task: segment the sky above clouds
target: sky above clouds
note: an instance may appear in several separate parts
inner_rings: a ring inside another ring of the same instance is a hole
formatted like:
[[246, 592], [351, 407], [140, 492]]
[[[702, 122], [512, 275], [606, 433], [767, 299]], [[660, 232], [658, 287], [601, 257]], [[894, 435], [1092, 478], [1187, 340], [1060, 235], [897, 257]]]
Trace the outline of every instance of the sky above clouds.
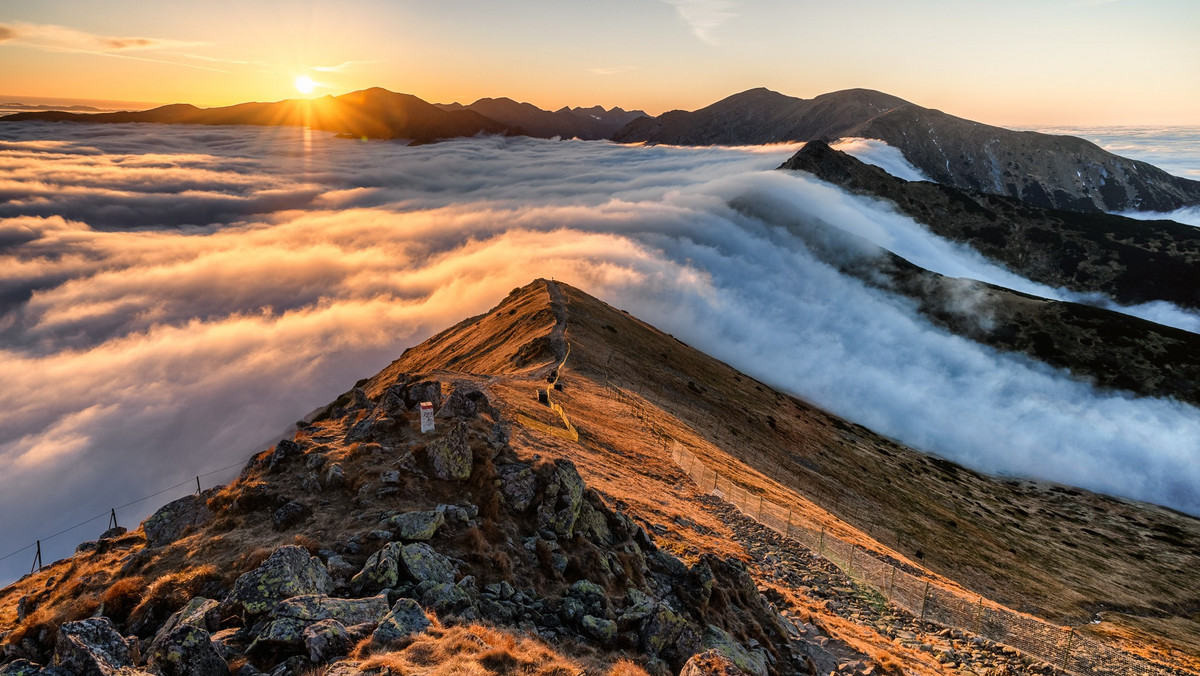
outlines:
[[304, 74], [319, 83], [315, 95], [338, 94], [378, 85], [440, 103], [506, 96], [551, 109], [599, 104], [658, 112], [701, 107], [733, 93], [760, 86], [805, 98], [853, 86], [878, 89], [923, 105], [992, 124], [1200, 124], [1200, 42], [1200, 4], [1189, 0], [1013, 0], [1007, 3], [867, 0], [851, 3], [780, 0], [601, 0], [585, 3], [540, 0], [443, 2], [378, 0], [218, 0], [202, 3], [167, 3], [142, 0], [40, 0], [36, 2], [0, 2], [0, 93], [10, 97], [52, 97], [211, 105], [297, 97], [293, 79]]
[[[892, 437], [982, 470], [1045, 478], [1157, 502], [1200, 514], [1200, 469], [1193, 460], [1200, 412], [1178, 403], [1099, 391], [1059, 371], [946, 334], [919, 318], [910, 303], [839, 274], [836, 257], [897, 250], [929, 268], [1014, 285], [1028, 284], [961, 247], [942, 242], [885, 207], [796, 174], [773, 171], [795, 148], [680, 148], [496, 138], [468, 139], [413, 148], [386, 142], [355, 142], [301, 129], [24, 123], [0, 126], [0, 383], [0, 556], [74, 523], [202, 472], [240, 463], [301, 417], [387, 364], [409, 346], [498, 302], [513, 288], [547, 275], [578, 286], [760, 379]], [[103, 519], [51, 542], [46, 557], [56, 558], [103, 529]], [[134, 523], [171, 495], [121, 510], [122, 524]], [[0, 583], [29, 569], [24, 554], [0, 562]], [[894, 165], [889, 149], [858, 143], [855, 151]]]

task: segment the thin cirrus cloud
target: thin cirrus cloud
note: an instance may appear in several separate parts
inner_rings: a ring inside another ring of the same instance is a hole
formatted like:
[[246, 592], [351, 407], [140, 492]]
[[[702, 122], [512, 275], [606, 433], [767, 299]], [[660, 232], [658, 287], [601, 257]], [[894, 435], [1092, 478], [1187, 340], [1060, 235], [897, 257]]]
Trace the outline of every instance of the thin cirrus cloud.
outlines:
[[[987, 471], [1039, 477], [1157, 502], [1200, 514], [1200, 472], [1189, 454], [1200, 427], [1196, 409], [1178, 403], [1100, 391], [1043, 365], [995, 352], [929, 326], [905, 302], [839, 273], [834, 256], [868, 257], [886, 249], [906, 251], [930, 267], [988, 279], [1001, 275], [968, 251], [940, 242], [892, 211], [801, 175], [772, 171], [792, 150], [645, 147], [484, 137], [414, 148], [386, 142], [361, 143], [290, 129], [0, 124], [0, 182], [11, 187], [0, 209], [0, 429], [0, 527], [0, 554], [185, 478], [244, 460], [302, 416], [390, 362], [405, 348], [498, 302], [509, 290], [544, 275], [572, 283], [767, 382], [918, 447]], [[85, 528], [44, 545], [48, 557], [61, 556], [92, 533]], [[143, 502], [118, 514], [127, 526], [157, 506]], [[0, 581], [14, 578], [28, 562], [0, 561]]]
[[110, 36], [91, 33], [59, 25], [16, 22], [18, 23], [0, 24], [0, 41], [52, 51], [99, 53], [119, 53], [137, 51], [178, 49], [198, 46], [204, 43], [146, 37]]
[[697, 38], [706, 43], [714, 45], [719, 43], [716, 29], [729, 20], [735, 18], [738, 14], [736, 10], [740, 3], [734, 0], [662, 0], [674, 8], [682, 20], [687, 23]]

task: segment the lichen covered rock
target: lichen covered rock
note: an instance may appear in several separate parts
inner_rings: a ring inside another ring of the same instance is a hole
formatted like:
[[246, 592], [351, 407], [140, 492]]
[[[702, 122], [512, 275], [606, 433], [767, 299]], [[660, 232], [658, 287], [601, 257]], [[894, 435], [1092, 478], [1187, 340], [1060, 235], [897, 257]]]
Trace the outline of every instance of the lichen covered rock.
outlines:
[[228, 600], [241, 605], [248, 614], [255, 615], [267, 612], [282, 600], [306, 594], [326, 594], [332, 590], [333, 582], [324, 564], [317, 557], [311, 557], [305, 549], [295, 545], [288, 545], [278, 549], [260, 566], [238, 578]]
[[387, 525], [394, 530], [397, 538], [410, 541], [429, 541], [445, 523], [444, 512], [431, 510], [404, 513], [392, 517], [387, 521]]
[[583, 502], [584, 484], [573, 463], [565, 459], [558, 459], [542, 469], [542, 481], [544, 485], [542, 502], [538, 510], [538, 526], [540, 530], [553, 532], [556, 536], [566, 539], [570, 538], [580, 514]]
[[431, 624], [421, 607], [412, 599], [403, 598], [398, 600], [391, 610], [372, 635], [373, 641], [380, 645], [387, 645], [394, 642], [425, 631]]
[[207, 498], [203, 495], [190, 495], [166, 504], [143, 522], [142, 527], [149, 547], [160, 547], [178, 540], [188, 528], [203, 525], [213, 517], [207, 505]]
[[63, 623], [58, 630], [52, 665], [79, 676], [112, 676], [133, 667], [133, 657], [130, 644], [115, 628], [109, 619], [101, 617]]
[[228, 666], [212, 642], [209, 632], [202, 628], [187, 624], [182, 624], [155, 641], [148, 655], [148, 664], [156, 671], [165, 676], [223, 676], [228, 674]]
[[426, 446], [426, 454], [428, 462], [434, 476], [439, 479], [446, 480], [465, 480], [471, 476], [473, 455], [468, 442], [468, 428], [465, 422], [459, 421], [446, 436], [432, 441]]

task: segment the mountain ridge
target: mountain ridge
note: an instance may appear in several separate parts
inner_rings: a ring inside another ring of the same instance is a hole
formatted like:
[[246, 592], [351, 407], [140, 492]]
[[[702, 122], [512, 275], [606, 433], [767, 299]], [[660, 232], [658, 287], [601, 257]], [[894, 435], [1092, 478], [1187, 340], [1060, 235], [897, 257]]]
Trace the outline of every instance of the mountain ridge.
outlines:
[[[409, 653], [391, 637], [407, 631], [424, 647], [456, 630], [471, 632], [491, 650], [503, 640], [475, 629], [479, 617], [495, 623], [496, 631], [534, 632], [545, 645], [602, 673], [620, 657], [651, 673], [678, 673], [707, 648], [757, 674], [912, 669], [919, 674], [948, 674], [883, 629], [834, 610], [849, 601], [857, 613], [875, 613], [847, 580], [813, 569], [822, 581], [787, 589], [769, 556], [748, 554], [747, 531], [689, 482], [671, 458], [675, 442], [723, 473], [837, 535], [910, 566], [933, 569], [937, 583], [964, 587], [1141, 650], [1187, 648], [1194, 599], [1180, 598], [1179, 589], [1197, 589], [1193, 534], [1200, 533], [1200, 521], [1164, 509], [1054, 485], [995, 479], [910, 450], [762, 384], [568, 284], [540, 279], [513, 291], [486, 313], [464, 320], [418, 345], [338, 398], [288, 440], [254, 456], [236, 482], [164, 507], [134, 532], [109, 535], [0, 593], [0, 636], [7, 639], [4, 660], [84, 659], [68, 649], [77, 630], [143, 637], [146, 658], [158, 669], [186, 639], [232, 664], [288, 675], [336, 656], [338, 675], [377, 674]], [[580, 434], [575, 443], [512, 424], [518, 415], [555, 422], [535, 394], [550, 381]], [[1016, 668], [1003, 651], [979, 643], [975, 660], [988, 668]], [[433, 403], [437, 432], [417, 433], [420, 401]], [[256, 586], [277, 573], [310, 585], [299, 591]], [[303, 633], [328, 619], [324, 629], [345, 638], [328, 646]], [[919, 630], [918, 640], [939, 641], [934, 631], [909, 618], [898, 625]], [[436, 614], [441, 625], [419, 629], [425, 611]], [[882, 525], [896, 545], [866, 534]], [[350, 617], [376, 617], [361, 629]], [[571, 357], [554, 374], [568, 343]]]

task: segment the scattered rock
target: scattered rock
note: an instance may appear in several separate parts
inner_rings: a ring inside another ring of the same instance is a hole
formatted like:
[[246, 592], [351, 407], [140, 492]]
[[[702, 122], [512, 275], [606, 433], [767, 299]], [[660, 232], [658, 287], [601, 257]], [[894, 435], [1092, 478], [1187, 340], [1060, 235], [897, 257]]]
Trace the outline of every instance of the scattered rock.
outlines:
[[273, 516], [274, 529], [282, 531], [292, 527], [307, 519], [311, 514], [311, 510], [303, 504], [294, 501], [290, 501], [278, 509]]
[[738, 668], [734, 662], [718, 650], [710, 650], [693, 655], [686, 663], [678, 676], [748, 676], [744, 671]]
[[400, 552], [400, 561], [409, 578], [418, 583], [427, 581], [434, 582], [453, 582], [455, 575], [455, 566], [450, 560], [436, 552], [429, 545], [422, 543], [413, 543], [403, 547]]
[[469, 478], [471, 474], [473, 455], [468, 443], [468, 428], [465, 422], [460, 421], [446, 436], [432, 441], [426, 447], [427, 459], [435, 477], [444, 480], [461, 480]]
[[238, 577], [228, 601], [241, 605], [250, 615], [258, 615], [268, 611], [284, 599], [306, 594], [324, 594], [332, 590], [333, 584], [325, 565], [317, 557], [311, 557], [304, 548], [294, 545], [288, 545], [278, 549], [258, 568]]
[[272, 609], [269, 615], [273, 618], [290, 618], [314, 623], [325, 620], [337, 620], [345, 626], [349, 626], [366, 623], [377, 623], [389, 610], [386, 595], [357, 599], [342, 599], [320, 594], [310, 594], [285, 599]]
[[398, 600], [386, 617], [381, 621], [378, 627], [372, 634], [373, 641], [380, 645], [386, 645], [425, 631], [431, 624], [421, 607], [413, 599], [403, 598]]
[[464, 385], [465, 386], [457, 386], [437, 411], [436, 417], [441, 418], [457, 417], [462, 418], [473, 418], [482, 413], [492, 413], [493, 409], [486, 396], [481, 392], [473, 387]]
[[281, 440], [276, 445], [274, 450], [270, 455], [267, 460], [268, 471], [274, 472], [275, 471], [293, 458], [303, 455], [302, 449], [296, 442], [289, 440]]
[[207, 495], [190, 495], [168, 503], [161, 508], [141, 524], [146, 537], [148, 547], [160, 547], [178, 540], [189, 527], [196, 527], [207, 523], [212, 517], [212, 512], [207, 508]]
[[311, 661], [318, 664], [328, 662], [347, 653], [352, 645], [350, 635], [346, 628], [341, 622], [331, 619], [326, 619], [315, 623], [305, 628], [303, 632], [304, 645]]
[[351, 588], [360, 593], [374, 593], [382, 589], [395, 587], [398, 583], [400, 578], [400, 557], [403, 547], [400, 543], [390, 542], [381, 549], [370, 556], [361, 570], [351, 580]]
[[79, 676], [112, 676], [124, 669], [132, 669], [134, 665], [130, 644], [115, 628], [108, 618], [101, 617], [63, 623], [58, 630], [53, 659], [53, 665]]
[[550, 531], [560, 538], [569, 539], [580, 514], [583, 501], [584, 485], [573, 463], [565, 459], [556, 459], [541, 469], [543, 487], [543, 499], [538, 511], [538, 531]]
[[441, 526], [445, 525], [445, 518], [442, 511], [418, 511], [396, 515], [387, 520], [387, 524], [395, 531], [396, 537], [402, 540], [417, 541], [429, 541]]
[[213, 644], [209, 633], [205, 629], [189, 624], [182, 624], [156, 639], [149, 652], [148, 664], [164, 676], [225, 676], [228, 672], [228, 665]]
[[581, 625], [584, 632], [599, 643], [603, 645], [607, 645], [611, 644], [615, 641], [617, 632], [617, 626], [615, 622], [590, 615], [586, 615], [582, 618]]
[[499, 486], [501, 493], [511, 509], [517, 513], [524, 512], [533, 502], [536, 497], [537, 482], [533, 469], [525, 465], [506, 465], [498, 468]]
[[413, 409], [423, 402], [428, 402], [432, 403], [435, 410], [442, 406], [441, 383], [437, 381], [422, 381], [409, 385], [404, 391], [404, 403], [408, 409]]
[[344, 468], [338, 463], [332, 463], [325, 472], [324, 485], [328, 488], [336, 488], [344, 486], [346, 483]]

